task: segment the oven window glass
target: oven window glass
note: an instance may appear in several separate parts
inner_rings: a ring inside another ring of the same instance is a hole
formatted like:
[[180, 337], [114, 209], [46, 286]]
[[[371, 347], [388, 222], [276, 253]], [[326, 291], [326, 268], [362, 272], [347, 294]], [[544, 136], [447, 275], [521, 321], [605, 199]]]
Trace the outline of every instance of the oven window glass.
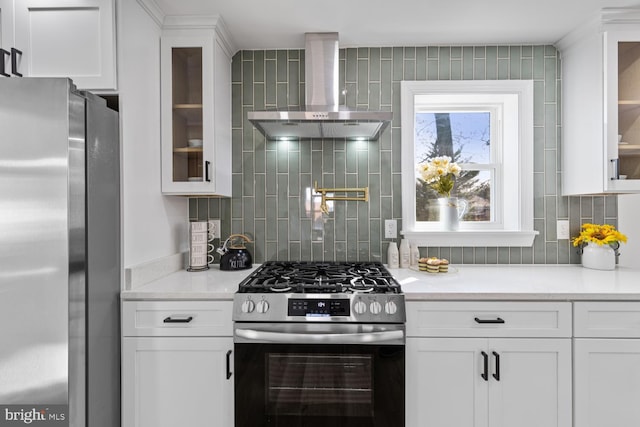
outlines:
[[281, 427], [404, 427], [405, 387], [405, 349], [403, 345], [362, 345], [268, 344], [264, 343], [248, 344], [236, 343], [234, 347], [235, 385], [235, 427], [276, 426]]
[[267, 397], [266, 407], [269, 415], [344, 416], [353, 416], [364, 417], [373, 415], [373, 359], [371, 355], [353, 355], [325, 354], [319, 355], [299, 353], [290, 354], [282, 353], [270, 353], [266, 355]]

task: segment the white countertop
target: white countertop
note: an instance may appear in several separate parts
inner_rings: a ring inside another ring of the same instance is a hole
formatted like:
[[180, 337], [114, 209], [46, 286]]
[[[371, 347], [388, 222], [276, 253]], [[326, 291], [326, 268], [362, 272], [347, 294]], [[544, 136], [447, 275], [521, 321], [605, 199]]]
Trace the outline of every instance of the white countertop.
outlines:
[[[578, 265], [457, 265], [451, 267], [451, 272], [434, 274], [406, 269], [393, 269], [389, 270], [400, 283], [408, 301], [431, 300], [640, 300], [640, 268], [619, 267], [612, 271], [589, 270]], [[236, 271], [222, 271], [216, 266], [204, 272], [189, 272], [182, 270], [131, 290], [123, 291], [120, 297], [124, 300], [232, 300], [240, 282], [260, 265], [256, 264], [253, 269]]]
[[196, 272], [189, 272], [185, 270], [181, 270], [133, 289], [121, 292], [121, 299], [126, 300], [222, 300], [232, 300], [240, 282], [261, 265], [255, 263], [251, 269], [232, 271], [221, 271], [217, 265], [212, 267], [208, 270]]
[[404, 269], [393, 269], [389, 270], [400, 283], [408, 301], [415, 300], [640, 300], [640, 269], [635, 269], [620, 267], [612, 271], [590, 270], [577, 265], [464, 265], [454, 267], [452, 273], [439, 273], [435, 274]]

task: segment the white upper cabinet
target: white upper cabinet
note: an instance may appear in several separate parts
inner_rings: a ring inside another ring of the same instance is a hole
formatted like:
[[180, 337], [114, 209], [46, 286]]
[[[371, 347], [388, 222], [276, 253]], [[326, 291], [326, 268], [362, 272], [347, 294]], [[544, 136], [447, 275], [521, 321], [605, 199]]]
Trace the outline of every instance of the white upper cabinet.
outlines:
[[14, 3], [14, 30], [15, 38], [9, 43], [5, 43], [4, 25], [6, 17], [2, 16], [3, 47], [9, 45], [23, 51], [19, 69], [24, 76], [37, 77], [70, 77], [79, 89], [116, 90], [116, 64], [115, 11], [114, 0], [19, 0]]
[[11, 43], [13, 39], [13, 4], [12, 0], [0, 0], [0, 48], [7, 49], [11, 47]]
[[13, 46], [13, 0], [0, 0], [0, 48], [2, 49], [0, 52], [0, 78], [14, 76], [16, 71], [20, 71], [11, 66], [16, 64], [12, 64], [12, 53], [11, 49]]
[[162, 193], [176, 195], [208, 195], [231, 196], [231, 57], [232, 53], [219, 18], [200, 19], [197, 26], [190, 18], [165, 17], [161, 42]]
[[608, 9], [603, 12], [600, 20], [580, 28], [557, 43], [562, 55], [563, 115], [562, 164], [563, 175], [562, 188], [564, 195], [600, 193], [640, 193], [640, 9]]

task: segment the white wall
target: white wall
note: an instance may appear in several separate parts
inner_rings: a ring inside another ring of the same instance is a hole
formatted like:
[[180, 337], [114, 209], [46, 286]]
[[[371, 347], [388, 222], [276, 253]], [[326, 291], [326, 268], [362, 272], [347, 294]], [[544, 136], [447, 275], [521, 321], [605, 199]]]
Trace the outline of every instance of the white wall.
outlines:
[[177, 253], [185, 243], [188, 202], [187, 198], [171, 196], [162, 196], [160, 184], [160, 71], [159, 44], [160, 30], [158, 26], [135, 0], [125, 0], [118, 3], [118, 51], [121, 134], [122, 139], [123, 215], [123, 267], [128, 268], [145, 262]]
[[619, 259], [619, 266], [639, 267], [640, 261], [640, 195], [623, 195], [618, 197], [618, 229], [627, 236], [628, 240], [627, 244], [622, 244], [620, 250], [621, 255]]

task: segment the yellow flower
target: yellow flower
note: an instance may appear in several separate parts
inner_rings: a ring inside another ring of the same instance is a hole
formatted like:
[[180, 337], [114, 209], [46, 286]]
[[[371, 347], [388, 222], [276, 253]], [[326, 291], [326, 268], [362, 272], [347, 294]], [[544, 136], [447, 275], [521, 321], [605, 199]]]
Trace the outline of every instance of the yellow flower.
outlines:
[[423, 181], [431, 186], [439, 195], [449, 197], [455, 183], [455, 177], [459, 176], [461, 169], [456, 163], [451, 162], [452, 159], [448, 156], [440, 156], [429, 160], [427, 163], [419, 166], [418, 170]]
[[601, 225], [586, 223], [581, 226], [581, 231], [578, 237], [574, 238], [572, 241], [573, 246], [583, 246], [590, 242], [600, 245], [600, 246], [614, 244], [620, 242], [627, 243], [627, 237], [621, 233], [613, 226], [608, 224]]

